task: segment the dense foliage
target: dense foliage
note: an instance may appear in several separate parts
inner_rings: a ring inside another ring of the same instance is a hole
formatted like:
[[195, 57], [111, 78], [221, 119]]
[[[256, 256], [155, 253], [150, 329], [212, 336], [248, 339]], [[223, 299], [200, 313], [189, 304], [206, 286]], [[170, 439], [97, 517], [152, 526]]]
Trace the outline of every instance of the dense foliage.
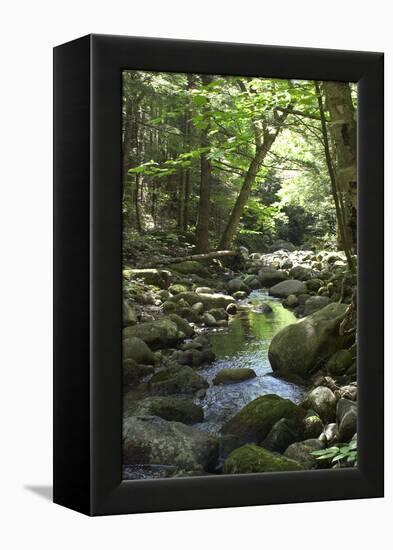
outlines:
[[[200, 252], [220, 248], [230, 248], [235, 242], [257, 250], [266, 249], [275, 239], [284, 239], [296, 245], [355, 247], [348, 234], [346, 241], [340, 234], [341, 209], [344, 226], [350, 227], [350, 214], [344, 217], [351, 200], [348, 187], [342, 184], [336, 204], [334, 192], [340, 161], [332, 125], [334, 113], [329, 107], [329, 88], [309, 81], [211, 75], [199, 75], [126, 71], [123, 76], [123, 205], [125, 242], [134, 240], [136, 234], [156, 234], [160, 232], [181, 235]], [[347, 84], [331, 83], [348, 93], [353, 119], [356, 91]], [[328, 136], [324, 136], [322, 116], [329, 127]]]

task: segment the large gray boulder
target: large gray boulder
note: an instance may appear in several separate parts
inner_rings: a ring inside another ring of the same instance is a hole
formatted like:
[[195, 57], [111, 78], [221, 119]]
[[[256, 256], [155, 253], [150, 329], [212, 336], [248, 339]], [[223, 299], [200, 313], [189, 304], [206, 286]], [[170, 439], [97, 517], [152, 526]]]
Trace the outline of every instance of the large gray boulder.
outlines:
[[325, 422], [333, 421], [335, 418], [336, 398], [332, 390], [327, 387], [323, 386], [318, 386], [311, 391], [307, 397], [306, 400], [308, 406], [317, 413], [320, 418]]
[[339, 336], [339, 326], [344, 316], [347, 304], [331, 303], [320, 310], [291, 325], [286, 326], [274, 336], [270, 344], [268, 356], [273, 370], [282, 376], [290, 378], [296, 376], [306, 379], [335, 352], [344, 347], [348, 342], [348, 336]]
[[288, 280], [279, 283], [273, 286], [269, 290], [269, 294], [275, 297], [282, 298], [286, 298], [290, 295], [297, 295], [301, 294], [306, 293], [307, 289], [305, 283], [301, 281], [297, 280]]
[[123, 423], [123, 464], [149, 464], [172, 465], [185, 470], [203, 470], [208, 471], [214, 467], [217, 459], [218, 451], [218, 440], [209, 434], [178, 422], [169, 421], [153, 416], [144, 416], [136, 417], [132, 416], [125, 419]]
[[171, 320], [166, 318], [143, 323], [139, 323], [136, 325], [126, 327], [123, 331], [123, 339], [127, 339], [131, 337], [135, 337], [139, 338], [154, 348], [163, 348], [175, 344], [184, 337], [179, 330], [177, 324]]

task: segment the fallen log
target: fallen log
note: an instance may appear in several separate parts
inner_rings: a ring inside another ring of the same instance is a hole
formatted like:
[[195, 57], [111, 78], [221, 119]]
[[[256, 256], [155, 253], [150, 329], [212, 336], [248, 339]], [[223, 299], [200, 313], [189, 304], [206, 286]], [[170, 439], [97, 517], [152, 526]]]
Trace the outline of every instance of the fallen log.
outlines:
[[[160, 266], [166, 266], [172, 264], [188, 261], [200, 261], [202, 262], [207, 260], [224, 258], [227, 257], [235, 257], [239, 255], [239, 252], [236, 250], [220, 250], [202, 254], [196, 254], [188, 256], [168, 258], [159, 262]], [[148, 265], [144, 267], [149, 267]]]

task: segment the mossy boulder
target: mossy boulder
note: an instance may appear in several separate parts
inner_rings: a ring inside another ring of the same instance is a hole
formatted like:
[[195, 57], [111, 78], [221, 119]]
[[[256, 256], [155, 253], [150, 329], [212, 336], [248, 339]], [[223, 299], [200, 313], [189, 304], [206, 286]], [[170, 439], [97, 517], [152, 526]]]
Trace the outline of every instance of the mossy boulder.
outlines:
[[205, 359], [205, 355], [203, 351], [198, 349], [190, 349], [186, 350], [176, 350], [172, 357], [180, 364], [194, 367], [198, 367], [203, 363]]
[[306, 281], [306, 286], [308, 291], [312, 291], [317, 292], [324, 284], [323, 280], [322, 280], [318, 278], [313, 278]]
[[202, 302], [196, 302], [198, 303], [194, 303], [191, 308], [192, 312], [199, 316], [200, 315], [204, 312], [204, 306]]
[[289, 272], [289, 276], [293, 278], [298, 280], [305, 281], [311, 278], [312, 276], [312, 272], [309, 268], [299, 265], [296, 266], [291, 268]]
[[312, 297], [308, 297], [304, 304], [304, 313], [305, 315], [309, 315], [323, 308], [331, 302], [330, 298], [326, 296], [310, 296]]
[[326, 365], [327, 369], [330, 374], [339, 376], [345, 373], [353, 363], [353, 357], [350, 351], [345, 349], [343, 349], [338, 351], [330, 357]]
[[223, 294], [217, 293], [204, 293], [188, 292], [184, 292], [175, 296], [170, 300], [177, 302], [183, 299], [191, 306], [199, 302], [204, 305], [205, 310], [220, 308], [225, 308], [230, 304], [235, 303], [234, 297]]
[[182, 292], [186, 292], [188, 291], [188, 287], [182, 284], [178, 283], [179, 284], [174, 284], [169, 287], [168, 290], [171, 293], [175, 295], [180, 293]]
[[238, 278], [229, 281], [227, 286], [228, 290], [230, 293], [234, 293], [238, 291], [244, 291], [248, 293], [249, 289], [242, 279]]
[[139, 338], [149, 345], [154, 348], [163, 348], [168, 347], [180, 341], [183, 336], [179, 332], [178, 325], [169, 319], [165, 318], [157, 320], [143, 323], [138, 323], [137, 325], [126, 327], [123, 331], [123, 338], [127, 339], [131, 337], [135, 337]]
[[183, 318], [176, 314], [171, 314], [169, 315], [168, 316], [168, 320], [169, 319], [176, 324], [179, 331], [184, 332], [185, 336], [190, 337], [194, 335], [194, 329], [185, 318], [184, 320]]
[[155, 361], [155, 357], [153, 353], [149, 347], [141, 338], [131, 336], [124, 339], [123, 342], [123, 359], [129, 359], [134, 360], [137, 364], [154, 365]]
[[302, 465], [295, 461], [252, 444], [247, 444], [233, 451], [225, 461], [223, 469], [224, 474], [258, 473], [263, 472], [290, 471], [297, 471], [303, 469]]
[[216, 320], [217, 321], [227, 320], [229, 316], [225, 309], [223, 308], [217, 308], [213, 309], [210, 309], [208, 313], [212, 315]]
[[270, 344], [268, 355], [273, 371], [285, 377], [299, 376], [306, 379], [326, 360], [339, 349], [343, 348], [348, 341], [348, 336], [340, 336], [339, 327], [348, 305], [339, 303], [331, 303], [318, 311], [295, 323], [285, 327], [274, 336]]
[[282, 298], [286, 298], [290, 295], [297, 295], [302, 294], [306, 292], [306, 286], [304, 282], [297, 280], [287, 280], [276, 284], [269, 289], [269, 294], [275, 297]]
[[202, 389], [206, 389], [209, 385], [207, 381], [190, 367], [186, 366], [174, 366], [172, 367], [168, 367], [159, 371], [153, 375], [149, 382], [149, 387], [152, 393], [158, 395], [185, 394], [193, 394]]
[[195, 274], [201, 277], [209, 277], [210, 274], [208, 269], [198, 261], [187, 260], [182, 262], [171, 264], [171, 269], [177, 272], [182, 274], [187, 275]]
[[215, 469], [218, 453], [218, 442], [216, 438], [195, 428], [179, 422], [168, 421], [155, 416], [130, 416], [123, 421], [123, 464], [149, 464], [172, 465], [187, 470], [199, 470], [210, 471]]
[[285, 271], [279, 270], [272, 268], [266, 267], [259, 270], [258, 275], [258, 279], [261, 285], [268, 288], [288, 279], [288, 275]]
[[191, 424], [203, 421], [204, 416], [202, 407], [192, 402], [191, 400], [177, 397], [149, 397], [139, 401], [138, 401], [133, 409], [125, 412], [126, 416], [131, 414], [134, 416], [157, 416], [166, 420], [181, 422], [185, 424]]
[[135, 309], [125, 300], [123, 300], [123, 306], [122, 310], [123, 320], [123, 327], [130, 325], [133, 325], [137, 323], [137, 315]]
[[301, 421], [298, 419], [294, 419], [280, 418], [272, 427], [266, 437], [260, 445], [266, 449], [275, 452], [282, 453], [291, 444], [301, 439], [303, 432]]
[[138, 384], [143, 377], [148, 375], [154, 372], [154, 367], [150, 365], [137, 364], [133, 359], [123, 359], [123, 381], [125, 385], [134, 385]]
[[162, 311], [166, 314], [175, 313], [178, 309], [178, 305], [175, 303], [169, 300], [166, 301], [162, 303]]
[[259, 443], [263, 441], [275, 423], [282, 418], [295, 419], [303, 419], [305, 411], [289, 400], [285, 399], [273, 394], [268, 394], [256, 398], [239, 411], [235, 416], [225, 423], [222, 429], [222, 434], [231, 434], [237, 436], [242, 443]]
[[219, 371], [216, 375], [213, 380], [213, 385], [229, 384], [236, 383], [257, 377], [254, 370], [249, 368], [224, 368]]
[[156, 286], [163, 289], [167, 289], [170, 284], [172, 277], [171, 272], [167, 270], [153, 269], [123, 269], [123, 276], [126, 280], [131, 281], [136, 279], [141, 280], [146, 284]]

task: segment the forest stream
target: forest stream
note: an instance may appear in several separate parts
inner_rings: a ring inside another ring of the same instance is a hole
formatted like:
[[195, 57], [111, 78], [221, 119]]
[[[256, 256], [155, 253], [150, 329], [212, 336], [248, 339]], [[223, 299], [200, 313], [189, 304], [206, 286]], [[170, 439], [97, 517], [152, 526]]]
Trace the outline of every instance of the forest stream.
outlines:
[[267, 78], [232, 75], [173, 73], [125, 70], [122, 76], [122, 246], [123, 304], [122, 349], [123, 383], [123, 479], [219, 475], [354, 467], [357, 463], [357, 90], [356, 83]]
[[[232, 318], [227, 329], [214, 331], [209, 337], [216, 360], [211, 364], [199, 371], [210, 384], [205, 397], [198, 402], [204, 408], [204, 421], [196, 426], [213, 434], [218, 435], [224, 423], [252, 400], [261, 395], [274, 394], [297, 403], [301, 401], [306, 389], [274, 376], [268, 358], [268, 351], [271, 340], [276, 333], [286, 326], [296, 321], [294, 313], [283, 307], [279, 299], [270, 296], [266, 290], [254, 290], [240, 308], [238, 313]], [[217, 373], [224, 368], [240, 368], [252, 368], [256, 374], [255, 378], [228, 385], [213, 385], [212, 381]], [[272, 312], [265, 313], [260, 310], [261, 304], [267, 304], [272, 308]]]

